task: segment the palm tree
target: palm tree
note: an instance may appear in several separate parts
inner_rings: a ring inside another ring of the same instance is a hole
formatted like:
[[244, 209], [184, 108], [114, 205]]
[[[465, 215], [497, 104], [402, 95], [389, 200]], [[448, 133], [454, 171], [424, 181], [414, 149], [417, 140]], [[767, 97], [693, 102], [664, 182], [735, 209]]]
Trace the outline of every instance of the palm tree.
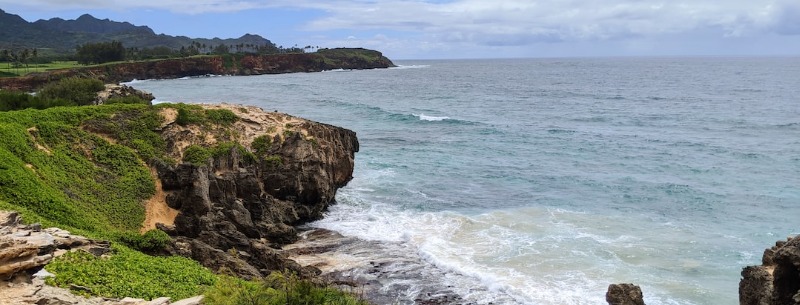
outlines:
[[20, 56], [20, 59], [25, 66], [25, 71], [27, 72], [29, 71], [28, 66], [28, 60], [30, 57], [30, 50], [26, 48], [27, 49], [24, 49]]
[[4, 48], [1, 52], [0, 50], [0, 58], [8, 63], [8, 67], [10, 70], [10, 61], [9, 50], [5, 49]]

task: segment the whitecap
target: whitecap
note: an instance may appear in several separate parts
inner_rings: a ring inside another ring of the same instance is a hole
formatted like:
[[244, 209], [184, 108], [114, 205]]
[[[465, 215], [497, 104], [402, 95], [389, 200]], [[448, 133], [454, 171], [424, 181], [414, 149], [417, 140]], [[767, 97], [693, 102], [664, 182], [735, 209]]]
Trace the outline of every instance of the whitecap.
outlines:
[[430, 116], [423, 114], [412, 114], [417, 117], [421, 120], [426, 121], [438, 121], [449, 120], [450, 118], [451, 117], [443, 116], [438, 117], [436, 116]]
[[121, 82], [120, 84], [124, 85], [128, 85], [128, 86], [140, 83], [142, 83], [147, 82], [152, 80], [150, 79], [145, 79], [141, 80], [137, 79], [134, 79], [128, 82]]
[[429, 65], [397, 65], [399, 66], [388, 68], [391, 69], [417, 69], [428, 68], [431, 66]]

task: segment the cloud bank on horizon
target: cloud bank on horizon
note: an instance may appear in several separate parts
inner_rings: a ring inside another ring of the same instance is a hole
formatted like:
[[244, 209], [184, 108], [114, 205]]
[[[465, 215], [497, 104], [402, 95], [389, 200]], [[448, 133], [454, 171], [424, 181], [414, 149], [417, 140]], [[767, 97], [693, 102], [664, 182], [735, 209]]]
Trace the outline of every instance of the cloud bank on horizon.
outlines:
[[[202, 37], [202, 27], [192, 21], [213, 19], [216, 33], [233, 37], [249, 32], [261, 34], [260, 29], [271, 28], [273, 32], [283, 31], [299, 45], [318, 45], [326, 47], [361, 46], [378, 49], [395, 58], [533, 57], [544, 56], [703, 55], [800, 55], [800, 0], [695, 0], [691, 1], [625, 0], [404, 0], [332, 0], [326, 1], [304, 0], [198, 0], [194, 1], [154, 0], [123, 1], [119, 0], [30, 0], [23, 4], [18, 1], [0, 0], [0, 6], [18, 9], [12, 12], [27, 18], [26, 12], [35, 11], [43, 17], [48, 13], [55, 16], [60, 12], [87, 10], [104, 18], [103, 12], [116, 16], [127, 16], [135, 20], [114, 20], [136, 22], [138, 14], [161, 12], [160, 16], [186, 21], [180, 24], [169, 24], [169, 20], [163, 20], [164, 24], [141, 23], [168, 34]], [[277, 40], [266, 33], [267, 38]], [[289, 14], [291, 18], [280, 17]]]

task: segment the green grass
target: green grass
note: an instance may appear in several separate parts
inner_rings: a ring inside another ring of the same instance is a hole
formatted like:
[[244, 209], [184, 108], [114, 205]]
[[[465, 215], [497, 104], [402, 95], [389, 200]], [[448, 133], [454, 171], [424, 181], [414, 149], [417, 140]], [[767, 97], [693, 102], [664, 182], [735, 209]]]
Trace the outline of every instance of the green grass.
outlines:
[[76, 61], [56, 61], [46, 64], [29, 64], [27, 68], [23, 65], [22, 67], [17, 68], [11, 67], [6, 63], [0, 63], [0, 75], [3, 75], [5, 73], [12, 76], [22, 76], [31, 73], [37, 72], [41, 72], [53, 70], [74, 68], [79, 67], [83, 67]]
[[[27, 219], [36, 219], [51, 225], [92, 232], [99, 236], [118, 231], [136, 231], [144, 219], [143, 201], [154, 194], [155, 186], [149, 172], [135, 150], [122, 144], [137, 138], [138, 134], [155, 133], [151, 130], [129, 129], [103, 130], [101, 124], [116, 126], [112, 122], [126, 116], [135, 116], [152, 111], [144, 105], [114, 105], [108, 106], [74, 107], [57, 107], [44, 110], [28, 110], [4, 112], [0, 113], [0, 199], [12, 208], [18, 208]], [[111, 136], [121, 138], [120, 144], [114, 144], [85, 129], [84, 122], [92, 122], [94, 130], [105, 131]]]

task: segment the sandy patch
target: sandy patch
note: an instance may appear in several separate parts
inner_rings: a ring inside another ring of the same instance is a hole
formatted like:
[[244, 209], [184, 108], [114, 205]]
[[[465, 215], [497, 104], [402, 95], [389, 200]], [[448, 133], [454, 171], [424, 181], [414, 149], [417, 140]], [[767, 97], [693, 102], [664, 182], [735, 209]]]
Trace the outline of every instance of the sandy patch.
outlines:
[[176, 217], [178, 215], [179, 211], [169, 207], [166, 202], [166, 194], [163, 190], [161, 181], [158, 178], [155, 169], [150, 168], [151, 175], [155, 181], [156, 187], [156, 194], [145, 202], [145, 220], [140, 231], [142, 233], [156, 228], [156, 223], [161, 223], [167, 225], [173, 225]]
[[28, 133], [32, 136], [33, 142], [37, 149], [44, 152], [48, 155], [52, 155], [52, 151], [50, 150], [46, 147], [40, 144], [37, 139], [36, 134], [39, 130], [35, 127], [31, 127], [27, 129]]

